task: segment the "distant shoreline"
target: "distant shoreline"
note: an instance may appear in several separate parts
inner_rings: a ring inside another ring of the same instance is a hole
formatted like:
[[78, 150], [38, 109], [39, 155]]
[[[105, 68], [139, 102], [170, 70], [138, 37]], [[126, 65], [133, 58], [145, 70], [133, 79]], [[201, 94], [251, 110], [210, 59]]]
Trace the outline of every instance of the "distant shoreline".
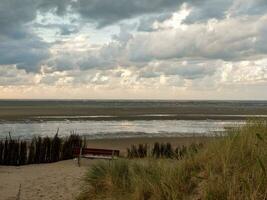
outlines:
[[71, 116], [73, 115], [67, 116], [29, 116], [25, 115], [25, 116], [21, 115], [15, 116], [1, 116], [0, 114], [0, 123], [14, 122], [21, 123], [36, 123], [52, 121], [108, 121], [120, 121], [149, 120], [245, 120], [257, 118], [258, 119], [267, 119], [267, 115], [214, 115], [206, 114], [208, 115], [202, 114], [188, 114], [172, 115], [174, 114], [166, 115], [162, 115], [158, 114], [160, 115], [140, 115], [118, 116], [105, 116], [101, 115], [97, 116]]
[[267, 101], [176, 101], [172, 100], [168, 101], [155, 101], [113, 100], [102, 100], [98, 101], [90, 100], [79, 100], [72, 101], [68, 100], [46, 101], [29, 101], [25, 100], [21, 101], [17, 100], [0, 100], [0, 120], [17, 121], [23, 121], [27, 120], [34, 121], [73, 120], [145, 120], [205, 120], [209, 119], [220, 120], [243, 120], [256, 117], [267, 118]]

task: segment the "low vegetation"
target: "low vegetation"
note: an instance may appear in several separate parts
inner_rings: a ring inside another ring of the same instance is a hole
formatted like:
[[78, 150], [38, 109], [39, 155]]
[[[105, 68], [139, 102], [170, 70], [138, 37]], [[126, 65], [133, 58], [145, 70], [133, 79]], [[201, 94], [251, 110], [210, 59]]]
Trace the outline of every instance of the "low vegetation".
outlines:
[[147, 144], [139, 144], [138, 146], [134, 145], [127, 149], [127, 158], [133, 159], [134, 158], [145, 158], [150, 157], [158, 159], [161, 158], [166, 158], [181, 159], [187, 155], [188, 154], [192, 154], [196, 153], [203, 147], [203, 143], [193, 143], [189, 146], [177, 146], [174, 150], [170, 143], [161, 143], [156, 142], [151, 150]]
[[[85, 179], [85, 184], [82, 192], [78, 199], [81, 200], [97, 199], [121, 200], [125, 199], [132, 200], [175, 200], [180, 199], [235, 200], [244, 200], [255, 199], [253, 200], [267, 199], [267, 121], [248, 121], [246, 125], [229, 130], [227, 136], [216, 138], [202, 148], [197, 148], [197, 151], [188, 150], [178, 159], [168, 153], [162, 154], [160, 150], [162, 145], [156, 143], [149, 157], [148, 150], [145, 145], [133, 146], [128, 150], [128, 157], [132, 159], [120, 159], [110, 163], [106, 162], [99, 162], [89, 169]], [[175, 150], [172, 150], [172, 155], [175, 155]]]

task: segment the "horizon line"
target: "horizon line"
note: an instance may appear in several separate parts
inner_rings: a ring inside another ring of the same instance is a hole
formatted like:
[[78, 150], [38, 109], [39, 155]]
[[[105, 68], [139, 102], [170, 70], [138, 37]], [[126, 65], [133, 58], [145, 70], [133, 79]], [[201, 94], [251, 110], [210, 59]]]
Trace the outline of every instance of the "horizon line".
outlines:
[[0, 98], [0, 101], [267, 101], [267, 99], [172, 99], [144, 98], [100, 98], [102, 99], [94, 98], [51, 98]]

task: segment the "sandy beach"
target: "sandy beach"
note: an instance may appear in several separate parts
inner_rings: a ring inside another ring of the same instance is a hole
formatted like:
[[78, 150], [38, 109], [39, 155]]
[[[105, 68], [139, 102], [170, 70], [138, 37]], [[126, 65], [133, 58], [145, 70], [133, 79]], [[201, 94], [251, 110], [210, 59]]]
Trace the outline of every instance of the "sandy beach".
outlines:
[[91, 148], [99, 148], [116, 149], [120, 150], [121, 154], [121, 155], [125, 155], [126, 153], [127, 148], [131, 147], [131, 145], [145, 144], [149, 145], [150, 148], [152, 148], [155, 142], [164, 143], [168, 142], [172, 144], [173, 147], [175, 147], [183, 145], [189, 145], [192, 143], [198, 143], [200, 142], [205, 143], [213, 139], [212, 137], [204, 137], [206, 136], [199, 137], [195, 136], [197, 137], [151, 137], [125, 138], [105, 139], [97, 139], [87, 140], [87, 146]]
[[[77, 167], [77, 161], [73, 160], [61, 161], [56, 163], [44, 164], [38, 164], [15, 167], [17, 166], [0, 166], [0, 200], [9, 200], [16, 199], [21, 183], [20, 200], [73, 200], [79, 193], [81, 188], [83, 176], [92, 163], [97, 162], [97, 160], [88, 160], [82, 159], [82, 163], [81, 167]], [[99, 148], [116, 149], [120, 150], [122, 155], [126, 153], [126, 148], [134, 144], [146, 143], [152, 146], [154, 142], [170, 142], [173, 146], [182, 145], [187, 145], [193, 142], [202, 142], [204, 143], [212, 139], [207, 137], [183, 137], [179, 138], [135, 138], [113, 139], [109, 139], [87, 140], [87, 146], [93, 148]]]
[[67, 160], [55, 163], [45, 164], [39, 164], [20, 166], [19, 167], [13, 166], [0, 166], [0, 200], [13, 200], [18, 196], [20, 185], [21, 183], [20, 196], [20, 200], [70, 200], [74, 199], [79, 194], [81, 187], [83, 177], [86, 171], [91, 164], [98, 160], [82, 160], [82, 164], [79, 168], [76, 160]]

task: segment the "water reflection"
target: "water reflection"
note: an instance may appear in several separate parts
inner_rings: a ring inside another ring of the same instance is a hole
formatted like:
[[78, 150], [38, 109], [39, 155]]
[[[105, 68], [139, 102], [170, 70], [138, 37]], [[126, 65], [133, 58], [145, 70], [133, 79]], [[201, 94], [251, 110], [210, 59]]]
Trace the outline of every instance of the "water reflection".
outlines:
[[61, 137], [62, 136], [69, 135], [71, 131], [75, 131], [77, 134], [84, 135], [93, 138], [102, 138], [125, 137], [136, 137], [173, 136], [177, 136], [195, 134], [207, 135], [216, 132], [221, 132], [225, 130], [225, 127], [232, 127], [244, 123], [244, 121], [233, 121], [211, 120], [154, 120], [148, 121], [144, 120], [128, 121], [71, 121], [66, 121], [31, 122], [25, 123], [0, 123], [0, 137], [5, 138], [10, 131], [14, 137], [19, 137], [17, 136], [28, 138], [38, 135], [45, 136], [53, 136], [59, 127]]

